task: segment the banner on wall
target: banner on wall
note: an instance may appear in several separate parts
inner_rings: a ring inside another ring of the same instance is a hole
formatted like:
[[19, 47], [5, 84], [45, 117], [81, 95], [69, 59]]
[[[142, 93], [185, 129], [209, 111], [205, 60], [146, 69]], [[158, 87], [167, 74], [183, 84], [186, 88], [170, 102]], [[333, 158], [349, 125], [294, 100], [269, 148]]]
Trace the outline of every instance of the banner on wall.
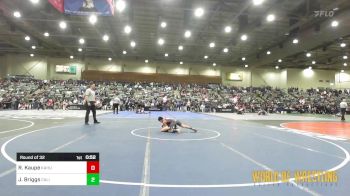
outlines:
[[49, 0], [49, 3], [53, 5], [52, 6], [60, 12], [63, 13], [64, 11], [64, 0]]
[[164, 108], [158, 107], [144, 107], [144, 111], [162, 111], [163, 109]]
[[226, 79], [228, 80], [235, 81], [242, 81], [243, 79], [243, 77], [241, 73], [227, 73]]
[[215, 112], [218, 113], [234, 113], [235, 112], [234, 108], [215, 108]]
[[68, 105], [67, 108], [69, 110], [85, 110], [85, 106], [81, 104], [70, 104], [72, 105]]
[[68, 14], [77, 15], [89, 15], [93, 14], [105, 16], [109, 16], [114, 15], [114, 5], [113, 0], [64, 0], [64, 13]]
[[[87, 107], [82, 104], [71, 104], [67, 106], [67, 109], [70, 110], [85, 110], [86, 108]], [[101, 110], [101, 106], [100, 108], [96, 108], [96, 110]]]
[[77, 70], [76, 66], [72, 65], [68, 66], [64, 65], [56, 65], [56, 69], [55, 69], [57, 73], [63, 73], [76, 74], [76, 68]]

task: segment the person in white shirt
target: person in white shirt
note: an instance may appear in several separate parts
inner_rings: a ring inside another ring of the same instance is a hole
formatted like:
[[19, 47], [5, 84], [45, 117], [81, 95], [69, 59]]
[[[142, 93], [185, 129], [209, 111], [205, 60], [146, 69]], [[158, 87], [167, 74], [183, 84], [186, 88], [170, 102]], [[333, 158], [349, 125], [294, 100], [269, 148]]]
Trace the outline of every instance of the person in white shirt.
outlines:
[[191, 109], [191, 103], [189, 99], [186, 104], [187, 111], [190, 111]]
[[346, 110], [348, 106], [346, 100], [347, 99], [343, 99], [341, 103], [340, 104], [341, 116], [341, 120], [344, 121], [345, 121], [345, 118]]
[[204, 113], [205, 113], [205, 106], [203, 102], [200, 106], [201, 112]]
[[93, 115], [94, 123], [96, 124], [98, 124], [101, 123], [97, 121], [96, 116], [96, 105], [95, 107], [96, 102], [95, 91], [96, 87], [94, 83], [90, 83], [90, 88], [87, 89], [84, 96], [84, 103], [86, 108], [85, 123], [87, 125], [89, 125], [89, 118], [90, 110], [92, 111]]
[[119, 110], [119, 106], [121, 101], [118, 96], [115, 96], [112, 101], [113, 103], [112, 107], [113, 111], [113, 114], [118, 114]]

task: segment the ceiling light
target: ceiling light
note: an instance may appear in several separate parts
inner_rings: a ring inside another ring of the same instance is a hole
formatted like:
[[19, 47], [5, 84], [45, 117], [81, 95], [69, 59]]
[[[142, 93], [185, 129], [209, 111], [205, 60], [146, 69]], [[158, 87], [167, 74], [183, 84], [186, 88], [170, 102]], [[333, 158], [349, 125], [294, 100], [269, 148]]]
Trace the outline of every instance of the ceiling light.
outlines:
[[149, 62], [147, 58], [145, 61], [145, 63], [148, 63]]
[[49, 37], [51, 35], [47, 32], [45, 32], [44, 35], [45, 37]]
[[272, 53], [269, 51], [267, 51], [266, 54], [269, 55]]
[[81, 52], [82, 52], [82, 48], [78, 48], [78, 51]]
[[256, 5], [260, 5], [265, 1], [263, 0], [253, 0], [253, 4]]
[[30, 47], [34, 50], [36, 49], [36, 46], [34, 45]]
[[248, 37], [246, 36], [248, 35], [244, 34], [241, 36], [241, 40], [244, 41], [246, 41]]
[[246, 63], [245, 68], [248, 68], [248, 64], [247, 65]]
[[224, 29], [225, 33], [230, 33], [232, 31], [232, 27], [230, 26], [226, 26]]
[[97, 16], [95, 15], [91, 15], [89, 18], [89, 22], [93, 25], [97, 22]]
[[269, 22], [273, 22], [275, 19], [275, 15], [273, 14], [269, 14], [266, 18], [267, 21]]
[[109, 39], [109, 37], [106, 33], [105, 36], [104, 34], [102, 38], [103, 40], [103, 41], [107, 42]]
[[80, 37], [79, 42], [80, 44], [84, 44], [85, 43], [85, 39], [81, 38]]
[[335, 20], [333, 22], [332, 20], [331, 26], [333, 27], [337, 27], [339, 24], [339, 22]]
[[341, 70], [341, 73], [344, 73], [344, 70]]
[[244, 57], [242, 57], [241, 60], [244, 61], [247, 59]]
[[306, 53], [306, 57], [311, 57], [311, 53]]
[[163, 45], [165, 43], [164, 39], [160, 38], [158, 40], [158, 44], [161, 45]]
[[25, 36], [25, 40], [28, 41], [31, 39], [29, 36]]
[[39, 0], [30, 0], [31, 3], [35, 4], [39, 3]]
[[194, 15], [197, 17], [201, 17], [204, 13], [204, 9], [202, 8], [199, 8], [195, 9]]
[[73, 57], [71, 54], [70, 59], [74, 59], [74, 55]]
[[225, 53], [227, 53], [229, 51], [228, 48], [224, 48], [223, 51]]
[[293, 39], [292, 43], [294, 44], [298, 44], [299, 40], [295, 38], [296, 39]]
[[208, 59], [208, 56], [206, 55], [205, 54], [204, 59]]
[[210, 48], [214, 48], [215, 47], [215, 43], [213, 42], [212, 41], [209, 45]]
[[346, 43], [341, 43], [340, 46], [341, 47], [343, 48], [346, 47]]
[[168, 53], [165, 53], [164, 56], [167, 57], [168, 57]]
[[187, 38], [191, 37], [191, 32], [192, 31], [186, 30], [184, 34], [185, 37]]
[[344, 55], [343, 58], [344, 59], [348, 59], [348, 56]]
[[119, 12], [123, 12], [126, 7], [126, 4], [124, 0], [118, 0], [116, 3], [116, 8]]
[[183, 64], [182, 60], [181, 62], [180, 60], [180, 64]]
[[124, 50], [123, 53], [124, 55], [127, 54], [127, 51]]
[[14, 17], [19, 18], [21, 17], [21, 13], [18, 11], [14, 11], [13, 14]]
[[282, 61], [282, 59], [278, 59], [278, 62], [281, 63]]
[[62, 29], [66, 29], [67, 27], [67, 23], [64, 21], [60, 21], [59, 23], [59, 27]]
[[107, 59], [110, 61], [112, 61], [112, 58], [110, 57]]
[[347, 66], [347, 63], [343, 63], [344, 66]]
[[131, 47], [135, 47], [136, 45], [135, 41], [131, 41], [130, 44]]
[[161, 27], [164, 28], [167, 26], [167, 23], [163, 21], [162, 23], [161, 21]]
[[183, 50], [183, 46], [181, 44], [179, 47], [178, 45], [178, 50], [182, 51]]
[[279, 69], [279, 66], [275, 66], [275, 69]]
[[34, 54], [30, 54], [30, 57], [34, 57]]
[[127, 34], [131, 33], [132, 29], [129, 25], [126, 25], [124, 28], [124, 32]]
[[215, 67], [216, 65], [216, 63], [211, 64]]
[[316, 64], [316, 61], [312, 61], [312, 64]]

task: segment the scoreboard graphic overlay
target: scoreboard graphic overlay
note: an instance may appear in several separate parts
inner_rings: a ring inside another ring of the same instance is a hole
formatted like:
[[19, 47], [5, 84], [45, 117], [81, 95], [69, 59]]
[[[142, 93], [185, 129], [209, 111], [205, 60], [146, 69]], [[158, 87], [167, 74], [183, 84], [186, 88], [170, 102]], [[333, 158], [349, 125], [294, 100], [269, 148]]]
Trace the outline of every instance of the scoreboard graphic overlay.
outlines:
[[16, 184], [19, 185], [81, 185], [94, 186], [99, 185], [100, 174], [99, 161], [99, 153], [33, 153], [17, 153], [16, 178]]

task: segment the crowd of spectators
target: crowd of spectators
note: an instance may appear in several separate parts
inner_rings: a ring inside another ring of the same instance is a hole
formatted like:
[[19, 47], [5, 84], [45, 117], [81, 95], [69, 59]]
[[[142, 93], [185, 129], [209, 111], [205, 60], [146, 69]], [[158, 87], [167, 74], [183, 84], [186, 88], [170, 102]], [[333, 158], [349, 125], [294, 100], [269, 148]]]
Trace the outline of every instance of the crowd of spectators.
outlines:
[[[296, 88], [282, 89], [267, 87], [239, 87], [227, 86], [216, 84], [201, 85], [195, 84], [174, 84], [152, 83], [127, 83], [108, 81], [96, 81], [97, 108], [104, 109], [111, 109], [111, 101], [116, 96], [121, 100], [120, 109], [133, 111], [139, 108], [162, 108], [162, 110], [179, 111], [210, 112], [214, 112], [223, 108], [229, 108], [239, 113], [267, 111], [269, 113], [280, 113], [289, 112], [325, 114], [336, 114], [339, 110], [339, 104], [342, 98], [349, 98], [350, 90], [320, 89], [310, 89], [304, 90]], [[65, 110], [83, 105], [84, 94], [89, 82], [81, 80], [37, 80], [31, 79], [14, 79], [0, 80], [0, 109], [28, 110], [33, 109], [61, 109]]]

